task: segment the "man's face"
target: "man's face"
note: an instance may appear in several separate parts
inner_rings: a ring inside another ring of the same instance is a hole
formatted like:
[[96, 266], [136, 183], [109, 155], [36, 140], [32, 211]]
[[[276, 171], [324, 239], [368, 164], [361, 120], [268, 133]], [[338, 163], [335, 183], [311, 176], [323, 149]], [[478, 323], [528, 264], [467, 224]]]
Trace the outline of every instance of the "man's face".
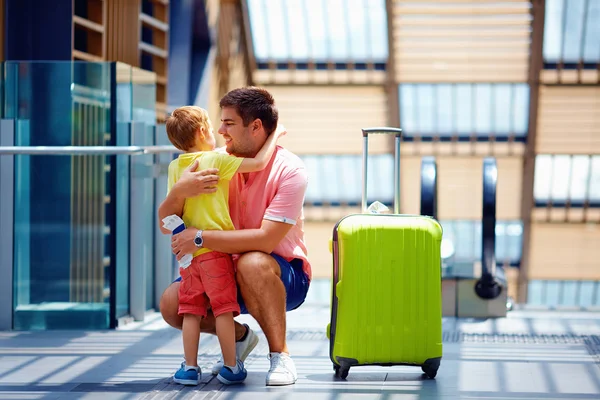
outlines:
[[204, 139], [205, 142], [213, 151], [216, 145], [216, 141], [215, 138], [214, 133], [211, 128], [211, 130], [207, 132], [206, 133]]
[[244, 127], [242, 118], [237, 114], [236, 109], [225, 107], [221, 109], [221, 124], [219, 128], [218, 133], [222, 135], [225, 141], [226, 146], [226, 150], [229, 154], [241, 157], [254, 157], [254, 145], [252, 136], [250, 131], [251, 123], [248, 127]]

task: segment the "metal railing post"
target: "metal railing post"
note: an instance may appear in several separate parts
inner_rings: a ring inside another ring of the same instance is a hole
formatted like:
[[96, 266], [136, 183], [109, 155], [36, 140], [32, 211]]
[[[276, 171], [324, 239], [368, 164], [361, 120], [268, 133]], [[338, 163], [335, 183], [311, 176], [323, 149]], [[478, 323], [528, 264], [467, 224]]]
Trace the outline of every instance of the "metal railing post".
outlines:
[[[14, 155], [0, 155], [0, 188], [2, 188], [2, 196], [0, 196], [0, 229], [2, 230], [0, 236], [0, 274], [2, 278], [0, 281], [0, 331], [5, 330], [11, 330], [13, 326], [13, 263], [14, 209]], [[0, 146], [13, 146], [14, 142], [14, 121], [4, 119], [0, 121]]]

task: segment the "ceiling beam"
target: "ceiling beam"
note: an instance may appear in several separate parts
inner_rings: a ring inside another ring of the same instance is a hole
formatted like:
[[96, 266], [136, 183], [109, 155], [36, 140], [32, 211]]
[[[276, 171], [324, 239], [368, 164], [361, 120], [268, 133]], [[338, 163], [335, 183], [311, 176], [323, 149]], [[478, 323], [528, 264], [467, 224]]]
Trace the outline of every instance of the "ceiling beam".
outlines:
[[522, 255], [518, 279], [517, 298], [518, 303], [527, 303], [528, 275], [530, 256], [531, 230], [531, 217], [534, 204], [534, 183], [536, 151], [537, 122], [539, 98], [540, 75], [543, 65], [543, 46], [545, 15], [545, 0], [532, 0], [532, 34], [530, 54], [528, 82], [530, 90], [529, 120], [526, 147], [523, 159], [523, 169], [521, 215], [523, 225], [522, 248]]

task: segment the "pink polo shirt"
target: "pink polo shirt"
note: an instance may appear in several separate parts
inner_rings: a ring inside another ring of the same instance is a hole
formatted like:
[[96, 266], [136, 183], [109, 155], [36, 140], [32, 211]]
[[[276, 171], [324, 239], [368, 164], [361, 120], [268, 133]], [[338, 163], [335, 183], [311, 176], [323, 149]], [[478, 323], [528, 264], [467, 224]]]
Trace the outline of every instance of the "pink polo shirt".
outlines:
[[290, 261], [295, 258], [303, 259], [303, 269], [307, 276], [312, 279], [311, 267], [307, 257], [307, 250], [304, 240], [303, 224], [304, 220], [303, 209], [304, 198], [307, 186], [307, 175], [304, 164], [301, 159], [281, 146], [277, 146], [275, 153], [267, 167], [259, 172], [250, 173], [246, 183], [242, 174], [238, 173], [230, 180], [229, 199], [230, 215], [236, 229], [260, 229], [263, 219], [290, 224], [292, 228], [275, 248], [273, 252]]

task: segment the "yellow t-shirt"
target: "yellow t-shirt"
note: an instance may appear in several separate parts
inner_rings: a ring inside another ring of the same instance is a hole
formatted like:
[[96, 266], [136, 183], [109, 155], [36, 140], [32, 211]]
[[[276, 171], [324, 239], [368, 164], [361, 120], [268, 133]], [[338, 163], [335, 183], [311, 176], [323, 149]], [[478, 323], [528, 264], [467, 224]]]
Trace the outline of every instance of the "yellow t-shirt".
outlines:
[[[244, 159], [213, 151], [204, 151], [206, 152], [188, 153], [182, 154], [168, 165], [168, 192], [179, 179], [184, 170], [190, 166], [195, 160], [199, 160], [197, 171], [209, 168], [218, 168], [219, 179], [216, 193], [204, 194], [185, 200], [182, 219], [187, 227], [192, 227], [203, 230], [235, 230], [234, 225], [230, 217], [228, 204], [229, 190], [229, 183]], [[205, 248], [200, 248], [193, 255], [194, 257], [212, 250]]]

